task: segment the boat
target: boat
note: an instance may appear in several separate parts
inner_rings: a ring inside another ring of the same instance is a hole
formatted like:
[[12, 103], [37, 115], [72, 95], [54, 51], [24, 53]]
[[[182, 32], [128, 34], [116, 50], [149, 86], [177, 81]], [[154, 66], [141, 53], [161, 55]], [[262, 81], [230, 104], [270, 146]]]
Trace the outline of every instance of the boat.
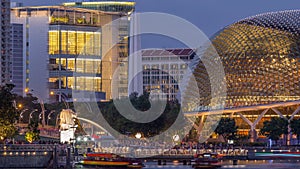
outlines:
[[136, 159], [123, 157], [112, 153], [86, 153], [84, 157], [79, 163], [79, 165], [81, 165], [85, 167], [106, 167], [111, 168], [109, 167], [117, 168], [115, 167], [126, 168], [140, 168], [144, 167], [143, 163], [140, 161]]
[[194, 167], [192, 168], [199, 169], [213, 169], [220, 168], [221, 166], [220, 162], [220, 158], [219, 158], [218, 154], [214, 153], [205, 153], [201, 154], [197, 154], [195, 157], [195, 164], [191, 165]]

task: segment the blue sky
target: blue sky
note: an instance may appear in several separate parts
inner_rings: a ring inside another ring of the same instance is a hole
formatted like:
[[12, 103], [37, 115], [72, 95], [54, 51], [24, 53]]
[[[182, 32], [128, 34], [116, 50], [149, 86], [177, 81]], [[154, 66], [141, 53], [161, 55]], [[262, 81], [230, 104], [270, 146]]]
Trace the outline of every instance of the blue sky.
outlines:
[[[136, 8], [137, 12], [162, 12], [172, 14], [180, 17], [187, 20], [198, 27], [201, 30], [209, 37], [224, 27], [234, 22], [243, 18], [261, 13], [275, 11], [293, 9], [300, 9], [300, 0], [136, 0], [137, 5]], [[162, 41], [162, 37], [153, 36], [149, 37], [143, 38], [143, 47], [177, 47], [178, 43], [173, 43], [171, 39], [165, 38]], [[25, 5], [48, 5], [59, 4], [67, 0], [15, 0], [21, 2]], [[156, 43], [158, 39], [160, 43]]]

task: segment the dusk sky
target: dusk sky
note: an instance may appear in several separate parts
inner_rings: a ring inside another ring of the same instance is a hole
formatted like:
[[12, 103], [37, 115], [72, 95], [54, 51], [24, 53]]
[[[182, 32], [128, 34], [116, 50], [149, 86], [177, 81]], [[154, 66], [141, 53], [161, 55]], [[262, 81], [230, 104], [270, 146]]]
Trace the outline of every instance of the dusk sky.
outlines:
[[[282, 0], [216, 0], [136, 0], [136, 12], [162, 12], [172, 14], [185, 19], [195, 25], [201, 30], [209, 37], [224, 27], [234, 22], [244, 18], [250, 16], [266, 12], [270, 12], [274, 11], [296, 9], [300, 9], [300, 0], [290, 0], [286, 1]], [[146, 38], [143, 38], [143, 48], [148, 47], [159, 47], [164, 48], [173, 47], [177, 47], [178, 43], [173, 43], [174, 40], [168, 38], [164, 38], [156, 36], [151, 36], [150, 38], [146, 36]], [[59, 4], [68, 0], [15, 0], [21, 2], [25, 5], [48, 5]], [[156, 42], [159, 40], [159, 43]]]

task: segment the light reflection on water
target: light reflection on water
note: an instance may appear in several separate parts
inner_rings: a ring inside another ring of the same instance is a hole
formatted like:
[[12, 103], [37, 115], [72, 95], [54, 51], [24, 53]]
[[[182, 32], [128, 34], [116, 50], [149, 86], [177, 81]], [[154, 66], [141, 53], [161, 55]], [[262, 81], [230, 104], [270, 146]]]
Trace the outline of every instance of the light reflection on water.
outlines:
[[[221, 169], [299, 169], [300, 167], [300, 162], [294, 161], [281, 161], [265, 160], [251, 161], [245, 160], [247, 161], [240, 161], [239, 160], [238, 165], [232, 165], [232, 162], [228, 161], [226, 162], [222, 162], [223, 167], [222, 165]], [[174, 163], [170, 162], [165, 165], [159, 165], [158, 166], [156, 162], [147, 162], [143, 164], [147, 165], [142, 169], [175, 169], [173, 168], [180, 169], [192, 169], [192, 165], [183, 165], [180, 163]], [[81, 168], [84, 169], [86, 168]], [[112, 169], [114, 168], [109, 168]]]

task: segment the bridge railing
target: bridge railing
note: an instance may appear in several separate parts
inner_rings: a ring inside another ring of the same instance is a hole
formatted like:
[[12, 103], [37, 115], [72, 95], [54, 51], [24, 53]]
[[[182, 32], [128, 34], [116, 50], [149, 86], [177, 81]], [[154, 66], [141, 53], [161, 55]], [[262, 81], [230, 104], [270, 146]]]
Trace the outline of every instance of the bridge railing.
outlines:
[[225, 156], [247, 156], [249, 150], [245, 149], [168, 149], [142, 148], [121, 147], [120, 147], [105, 147], [95, 151], [112, 153], [121, 154], [131, 154], [148, 156], [155, 155], [192, 155], [206, 153], [215, 153], [222, 154]]
[[19, 151], [34, 151], [36, 150], [45, 151], [43, 150], [48, 151], [53, 150], [55, 145], [53, 144], [7, 144], [5, 144], [0, 145], [0, 151], [14, 150]]

